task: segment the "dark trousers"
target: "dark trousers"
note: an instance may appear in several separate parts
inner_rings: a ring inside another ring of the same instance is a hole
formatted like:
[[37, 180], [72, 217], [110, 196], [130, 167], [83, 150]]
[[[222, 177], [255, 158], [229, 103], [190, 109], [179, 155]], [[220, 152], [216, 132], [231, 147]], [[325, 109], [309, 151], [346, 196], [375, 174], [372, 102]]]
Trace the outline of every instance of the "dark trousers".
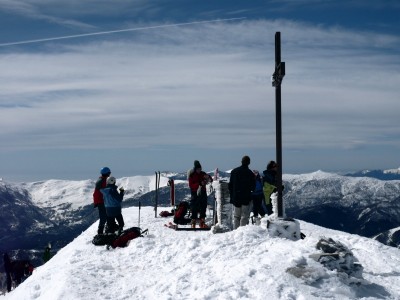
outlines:
[[264, 201], [264, 197], [263, 194], [259, 194], [261, 195], [252, 195], [253, 205], [253, 213], [256, 218], [259, 214], [262, 217], [264, 217], [265, 213], [266, 213], [263, 208], [262, 203]]
[[271, 215], [273, 212], [271, 200], [270, 200], [268, 204], [266, 204], [265, 201], [262, 202], [262, 206], [267, 215]]
[[192, 216], [190, 217], [193, 219], [197, 219], [200, 214], [199, 218], [201, 219], [205, 219], [206, 215], [207, 203], [207, 192], [202, 190], [200, 195], [197, 195], [197, 192], [193, 191], [191, 191], [191, 201], [190, 203]]
[[10, 292], [11, 290], [12, 283], [11, 276], [10, 272], [6, 272], [6, 277], [7, 287], [7, 291]]
[[[118, 230], [122, 230], [124, 226], [124, 220], [122, 214], [118, 214], [120, 215], [112, 216], [107, 216], [107, 228], [106, 232], [109, 233], [114, 232]], [[115, 221], [119, 222], [118, 223], [118, 225], [117, 225]]]
[[99, 215], [99, 219], [98, 234], [102, 234], [104, 230], [105, 225], [107, 221], [107, 218], [106, 209], [104, 205], [105, 204], [98, 204], [97, 207], [98, 207]]

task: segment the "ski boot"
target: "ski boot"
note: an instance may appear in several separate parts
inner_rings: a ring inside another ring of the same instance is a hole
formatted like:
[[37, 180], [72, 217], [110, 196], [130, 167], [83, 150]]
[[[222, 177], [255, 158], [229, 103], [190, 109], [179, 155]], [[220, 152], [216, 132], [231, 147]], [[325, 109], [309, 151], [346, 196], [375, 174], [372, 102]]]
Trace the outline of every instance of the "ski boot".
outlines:
[[97, 235], [98, 234], [99, 235], [103, 235], [104, 231], [104, 227], [98, 227]]
[[192, 219], [191, 222], [191, 228], [196, 228], [196, 219]]
[[200, 219], [200, 226], [198, 227], [203, 228], [208, 228], [208, 227], [205, 222], [205, 219]]

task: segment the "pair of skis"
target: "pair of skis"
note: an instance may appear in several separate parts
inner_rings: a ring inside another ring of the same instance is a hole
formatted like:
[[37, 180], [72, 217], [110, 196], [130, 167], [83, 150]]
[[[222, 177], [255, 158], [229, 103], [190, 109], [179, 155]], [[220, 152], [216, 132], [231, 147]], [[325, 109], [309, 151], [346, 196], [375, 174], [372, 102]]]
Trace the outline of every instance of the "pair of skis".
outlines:
[[209, 227], [205, 228], [195, 227], [197, 228], [187, 227], [179, 227], [178, 225], [171, 222], [167, 223], [169, 224], [164, 224], [164, 226], [175, 230], [178, 231], [208, 231], [212, 228]]

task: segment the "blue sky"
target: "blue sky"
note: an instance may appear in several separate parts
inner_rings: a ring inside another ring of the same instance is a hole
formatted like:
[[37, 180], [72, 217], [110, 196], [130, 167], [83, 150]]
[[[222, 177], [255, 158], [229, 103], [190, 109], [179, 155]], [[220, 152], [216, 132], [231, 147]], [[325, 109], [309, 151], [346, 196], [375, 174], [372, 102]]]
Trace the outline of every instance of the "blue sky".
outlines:
[[[0, 177], [13, 181], [33, 181], [47, 179], [95, 179], [101, 166], [109, 166], [116, 177], [153, 174], [156, 170], [187, 171], [195, 159], [200, 160], [206, 172], [215, 168], [227, 170], [239, 165], [242, 156], [246, 154], [252, 158], [251, 168], [263, 170], [268, 161], [275, 158], [275, 92], [270, 80], [274, 67], [274, 36], [276, 31], [281, 31], [282, 47], [282, 60], [286, 62], [286, 74], [282, 87], [283, 173], [304, 173], [319, 170], [338, 172], [399, 167], [400, 133], [399, 129], [400, 93], [400, 3], [396, 1], [243, 1], [184, 0], [174, 1], [66, 1], [38, 0], [20, 1], [2, 0], [0, 4], [0, 171]], [[58, 40], [50, 38], [148, 27], [147, 29]], [[195, 23], [201, 21], [244, 18], [219, 22]], [[46, 42], [20, 43], [39, 39], [50, 39]], [[168, 26], [175, 23], [192, 23], [184, 26]]]

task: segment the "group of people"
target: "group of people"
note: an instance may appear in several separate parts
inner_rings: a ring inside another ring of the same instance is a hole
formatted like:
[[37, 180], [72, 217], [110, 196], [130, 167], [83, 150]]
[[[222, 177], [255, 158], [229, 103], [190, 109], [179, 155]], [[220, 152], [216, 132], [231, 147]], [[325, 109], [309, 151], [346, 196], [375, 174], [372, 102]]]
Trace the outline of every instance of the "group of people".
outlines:
[[241, 161], [241, 166], [234, 169], [231, 172], [229, 184], [230, 200], [234, 207], [233, 210], [233, 228], [236, 229], [240, 226], [244, 226], [248, 224], [251, 210], [252, 209], [254, 218], [259, 219], [267, 215], [272, 214], [272, 205], [270, 197], [273, 192], [276, 191], [276, 185], [277, 165], [275, 161], [270, 161], [267, 166], [262, 175], [256, 170], [251, 171], [249, 167], [250, 163], [250, 156], [244, 156]]
[[29, 260], [11, 260], [8, 254], [4, 252], [3, 257], [4, 267], [6, 275], [6, 279], [7, 291], [10, 292], [12, 287], [12, 282], [14, 282], [16, 287], [17, 286], [21, 283], [24, 278], [30, 276], [32, 273], [34, 268], [32, 264], [31, 264]]
[[[33, 264], [27, 259], [21, 260], [17, 259], [11, 260], [7, 252], [3, 252], [3, 260], [7, 290], [9, 292], [11, 291], [13, 282], [15, 287], [19, 285], [25, 278], [30, 276], [33, 272], [34, 268]], [[50, 251], [51, 247], [50, 243], [46, 247], [42, 257], [44, 264], [53, 256]]]
[[96, 182], [93, 195], [94, 207], [98, 209], [99, 217], [98, 234], [122, 232], [124, 225], [124, 220], [122, 214], [122, 202], [124, 195], [124, 190], [121, 186], [118, 190], [115, 177], [111, 176], [111, 170], [107, 167], [103, 167], [100, 171], [101, 175]]
[[[256, 170], [250, 170], [250, 156], [243, 156], [240, 166], [231, 171], [229, 184], [230, 200], [234, 207], [233, 212], [233, 229], [249, 224], [250, 211], [252, 207], [253, 216], [258, 219], [268, 215], [272, 214], [272, 207], [270, 196], [276, 189], [276, 183], [277, 165], [275, 161], [270, 161], [267, 166], [262, 175]], [[95, 189], [93, 194], [94, 206], [98, 208], [99, 217], [98, 234], [121, 232], [124, 226], [124, 220], [122, 214], [122, 202], [124, 195], [124, 190], [122, 187], [118, 189], [115, 177], [111, 176], [111, 171], [109, 167], [105, 167], [100, 170], [101, 175], [96, 182]], [[190, 210], [191, 208], [191, 227], [195, 229], [197, 225], [201, 228], [207, 228], [206, 221], [207, 198], [206, 185], [213, 181], [212, 177], [203, 171], [199, 161], [195, 159], [193, 168], [188, 171], [188, 182], [191, 193]]]
[[[276, 185], [277, 165], [275, 161], [270, 161], [261, 176], [257, 170], [251, 171], [249, 167], [250, 163], [250, 156], [244, 156], [241, 161], [241, 165], [231, 171], [229, 185], [230, 201], [233, 205], [233, 228], [236, 229], [240, 226], [244, 226], [249, 223], [250, 211], [252, 206], [253, 216], [258, 219], [268, 215], [272, 214], [272, 205], [270, 197], [272, 193], [276, 190]], [[188, 179], [189, 185], [191, 192], [191, 226], [195, 229], [198, 219], [200, 228], [208, 227], [205, 222], [207, 203], [206, 185], [213, 181], [212, 177], [203, 171], [199, 161], [195, 159], [193, 169], [189, 170]]]

